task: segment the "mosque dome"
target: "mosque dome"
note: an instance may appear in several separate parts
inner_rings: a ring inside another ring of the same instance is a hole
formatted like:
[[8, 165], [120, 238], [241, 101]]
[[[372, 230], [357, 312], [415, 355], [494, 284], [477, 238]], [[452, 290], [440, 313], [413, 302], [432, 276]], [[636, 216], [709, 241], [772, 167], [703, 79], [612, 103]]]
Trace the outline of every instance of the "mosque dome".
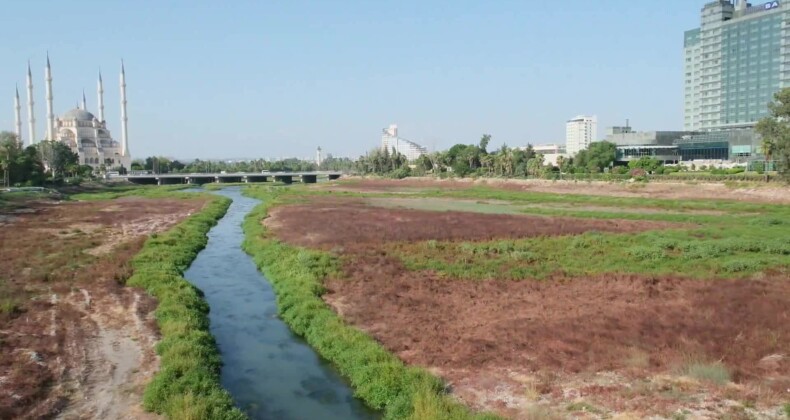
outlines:
[[62, 119], [65, 120], [90, 121], [93, 121], [95, 118], [95, 116], [89, 112], [82, 109], [76, 108], [69, 111], [64, 114]]

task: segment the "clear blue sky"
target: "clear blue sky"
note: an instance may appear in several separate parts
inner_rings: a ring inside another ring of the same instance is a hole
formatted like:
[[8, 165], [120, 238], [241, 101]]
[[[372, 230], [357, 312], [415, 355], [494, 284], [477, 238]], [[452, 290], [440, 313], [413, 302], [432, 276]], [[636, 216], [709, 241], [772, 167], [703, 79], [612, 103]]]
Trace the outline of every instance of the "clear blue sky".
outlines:
[[121, 57], [126, 61], [130, 149], [135, 158], [155, 154], [185, 158], [312, 156], [317, 145], [336, 156], [357, 156], [379, 144], [381, 128], [397, 122], [401, 136], [441, 150], [457, 142], [473, 143], [485, 132], [493, 135], [492, 145], [563, 142], [565, 120], [578, 114], [597, 114], [601, 138], [606, 126], [622, 124], [628, 117], [636, 130], [682, 129], [682, 53], [683, 31], [697, 26], [703, 1], [671, 0], [658, 2], [614, 0], [514, 1], [415, 0], [233, 1], [50, 1], [28, 0], [4, 3], [0, 37], [0, 96], [7, 105], [0, 114], [0, 129], [13, 130], [13, 88], [18, 82], [23, 104], [23, 135], [27, 135], [24, 85], [27, 59], [33, 64], [38, 133], [43, 136], [45, 112], [43, 69], [47, 49], [53, 64], [55, 114], [61, 114], [74, 106], [85, 88], [90, 112], [96, 110], [96, 74], [100, 66], [104, 74], [106, 116], [113, 135], [119, 139], [118, 71]]

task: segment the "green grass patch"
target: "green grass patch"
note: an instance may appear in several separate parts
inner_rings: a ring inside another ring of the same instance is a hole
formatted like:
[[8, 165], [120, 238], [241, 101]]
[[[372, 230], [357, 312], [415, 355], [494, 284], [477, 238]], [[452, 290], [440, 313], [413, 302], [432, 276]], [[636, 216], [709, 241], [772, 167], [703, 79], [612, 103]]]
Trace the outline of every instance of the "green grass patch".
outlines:
[[[155, 348], [161, 359], [160, 369], [145, 390], [143, 403], [146, 409], [176, 419], [245, 419], [245, 415], [234, 406], [232, 398], [220, 385], [220, 371], [221, 361], [214, 339], [209, 332], [208, 307], [200, 291], [183, 278], [183, 273], [207, 242], [207, 233], [225, 213], [230, 203], [229, 199], [213, 195], [203, 210], [189, 217], [167, 232], [152, 235], [141, 250], [132, 260], [133, 274], [127, 281], [127, 285], [143, 288], [159, 300], [155, 315], [163, 338]], [[155, 190], [146, 189], [143, 196], [156, 197], [166, 193], [168, 197], [174, 196], [171, 189]], [[100, 193], [101, 197], [135, 195], [136, 190], [117, 193]]]
[[320, 299], [324, 291], [323, 280], [326, 275], [335, 271], [338, 263], [330, 254], [287, 245], [270, 236], [260, 221], [266, 217], [269, 208], [283, 201], [282, 189], [256, 186], [246, 189], [245, 193], [264, 202], [246, 217], [244, 224], [245, 240], [243, 247], [253, 258], [257, 266], [270, 279], [277, 296], [278, 312], [285, 323], [297, 334], [303, 337], [321, 356], [330, 361], [351, 384], [357, 397], [361, 398], [368, 406], [383, 412], [385, 418], [442, 419], [495, 419], [494, 415], [473, 413], [447, 395], [444, 384], [437, 378], [422, 369], [407, 366], [368, 335], [346, 324]]
[[611, 273], [623, 273], [664, 275], [681, 273], [686, 276], [696, 278], [733, 278], [746, 276], [769, 269], [786, 270], [790, 265], [790, 225], [776, 222], [775, 216], [756, 216], [734, 223], [724, 219], [718, 223], [689, 228], [658, 230], [630, 234], [590, 232], [579, 235], [556, 236], [477, 242], [451, 242], [433, 241], [387, 244], [387, 249], [413, 270], [432, 270], [450, 277], [465, 279], [507, 279], [544, 278], [557, 272], [574, 276]]
[[711, 363], [707, 363], [696, 361], [690, 361], [683, 366], [680, 371], [680, 374], [696, 379], [700, 381], [712, 383], [718, 385], [724, 385], [731, 381], [731, 376], [726, 367], [721, 363], [717, 362]]
[[131, 196], [149, 198], [182, 198], [187, 199], [195, 196], [174, 194], [173, 192], [192, 187], [192, 185], [182, 184], [178, 185], [154, 186], [124, 186], [99, 190], [99, 192], [80, 192], [70, 195], [69, 198], [82, 201], [105, 200]]

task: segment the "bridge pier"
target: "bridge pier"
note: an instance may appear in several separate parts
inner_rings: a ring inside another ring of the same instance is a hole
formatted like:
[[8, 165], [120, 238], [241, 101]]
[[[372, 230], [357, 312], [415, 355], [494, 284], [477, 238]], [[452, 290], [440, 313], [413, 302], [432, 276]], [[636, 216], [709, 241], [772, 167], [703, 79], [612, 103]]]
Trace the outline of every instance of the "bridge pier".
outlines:
[[301, 182], [306, 184], [309, 183], [316, 183], [317, 181], [317, 175], [301, 175]]
[[196, 185], [200, 185], [208, 183], [209, 183], [213, 180], [209, 177], [186, 177], [187, 184]]
[[248, 183], [268, 182], [268, 180], [269, 176], [259, 176], [249, 175], [244, 178], [246, 178]]
[[217, 182], [220, 183], [237, 183], [244, 182], [243, 177], [241, 176], [218, 176], [217, 178]]
[[287, 184], [291, 184], [293, 181], [293, 177], [290, 175], [278, 175], [274, 176], [274, 181], [277, 182], [281, 182]]

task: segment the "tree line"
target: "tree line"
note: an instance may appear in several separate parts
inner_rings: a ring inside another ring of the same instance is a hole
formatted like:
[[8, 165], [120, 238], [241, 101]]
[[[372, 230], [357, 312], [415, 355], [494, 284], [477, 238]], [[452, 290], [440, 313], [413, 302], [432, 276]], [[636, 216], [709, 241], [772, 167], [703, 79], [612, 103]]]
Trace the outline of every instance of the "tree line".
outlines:
[[336, 158], [331, 155], [327, 155], [318, 166], [315, 161], [289, 158], [272, 161], [257, 159], [236, 161], [206, 160], [196, 159], [187, 163], [161, 156], [153, 156], [133, 161], [131, 165], [131, 171], [145, 171], [153, 173], [215, 173], [224, 171], [229, 173], [238, 172], [255, 172], [268, 171], [272, 172], [311, 171], [321, 170], [328, 171], [341, 171], [350, 172], [355, 168], [356, 162], [348, 158]]
[[58, 184], [66, 178], [90, 177], [93, 171], [92, 167], [88, 165], [80, 165], [78, 157], [68, 146], [60, 142], [52, 141], [43, 141], [27, 147], [23, 146], [14, 133], [3, 131], [0, 135], [0, 169], [3, 175], [2, 182], [4, 187], [21, 186], [40, 186], [50, 183]]
[[605, 142], [593, 143], [590, 148], [579, 153], [574, 158], [558, 159], [557, 166], [546, 163], [543, 154], [536, 153], [532, 145], [521, 148], [504, 145], [489, 153], [488, 147], [492, 139], [492, 135], [484, 134], [477, 144], [457, 144], [445, 151], [438, 151], [422, 155], [413, 162], [408, 162], [406, 158], [395, 150], [376, 149], [359, 158], [355, 169], [361, 174], [372, 174], [399, 178], [412, 175], [437, 174], [451, 174], [455, 176], [524, 177], [543, 177], [552, 173], [591, 173], [604, 172], [613, 165], [616, 157], [616, 148], [613, 143]]

